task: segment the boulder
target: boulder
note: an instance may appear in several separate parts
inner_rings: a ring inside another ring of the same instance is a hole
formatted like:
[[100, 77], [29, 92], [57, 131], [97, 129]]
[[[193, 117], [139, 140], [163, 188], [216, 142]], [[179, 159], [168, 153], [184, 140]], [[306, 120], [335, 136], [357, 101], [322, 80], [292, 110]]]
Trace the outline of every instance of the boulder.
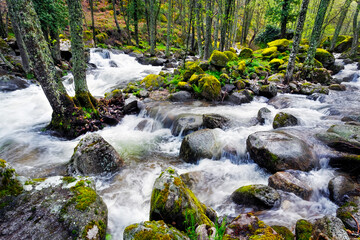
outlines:
[[350, 49], [351, 47], [353, 38], [350, 36], [344, 36], [344, 38], [342, 39], [340, 39], [341, 41], [338, 40], [336, 46], [335, 44], [334, 52], [338, 53], [342, 53]]
[[338, 73], [345, 68], [344, 63], [340, 62], [337, 62], [337, 61], [333, 64], [335, 65], [330, 66], [328, 69], [332, 71], [332, 75], [334, 75]]
[[319, 48], [316, 49], [315, 59], [322, 63], [322, 65], [326, 68], [328, 68], [332, 66], [335, 62], [335, 57], [329, 52], [323, 49]]
[[326, 133], [317, 134], [317, 137], [329, 146], [339, 151], [360, 155], [360, 126], [356, 125], [334, 125], [328, 129]]
[[79, 173], [84, 175], [99, 174], [112, 173], [118, 171], [124, 164], [122, 159], [115, 149], [97, 133], [93, 133], [88, 135], [81, 139], [75, 149], [70, 161], [68, 165], [68, 172], [71, 174]]
[[262, 96], [269, 98], [275, 97], [277, 94], [277, 88], [276, 84], [272, 83], [269, 83], [271, 84], [261, 86], [259, 90], [259, 95]]
[[223, 129], [227, 127], [230, 121], [228, 118], [218, 114], [204, 114], [203, 117], [203, 123], [204, 127], [210, 129], [219, 128]]
[[26, 88], [30, 86], [30, 85], [29, 81], [22, 78], [10, 75], [2, 75], [4, 76], [0, 76], [0, 91], [5, 91], [5, 92], [9, 91], [13, 91]]
[[262, 54], [264, 57], [269, 57], [275, 53], [276, 53], [278, 49], [276, 48], [278, 47], [271, 47], [263, 49]]
[[209, 60], [211, 64], [217, 67], [221, 67], [221, 68], [226, 66], [226, 65], [229, 60], [228, 56], [224, 53], [216, 50], [214, 50]]
[[272, 70], [278, 70], [280, 66], [284, 64], [285, 63], [284, 60], [275, 58], [273, 59], [269, 62], [269, 63]]
[[144, 85], [147, 90], [156, 90], [163, 86], [164, 84], [164, 78], [162, 76], [153, 74], [150, 74], [144, 78], [140, 83], [143, 85]]
[[360, 196], [350, 196], [346, 203], [345, 203], [337, 210], [337, 214], [336, 216], [343, 222], [347, 229], [349, 229], [353, 231], [358, 231], [358, 224], [360, 221]]
[[181, 114], [177, 116], [173, 124], [172, 129], [171, 131], [174, 136], [179, 136], [179, 135], [183, 136], [195, 131], [199, 130], [203, 125], [203, 118], [201, 115], [193, 114], [188, 114], [184, 113], [186, 114]]
[[162, 239], [186, 240], [190, 238], [182, 232], [173, 227], [169, 226], [162, 221], [147, 221], [142, 223], [133, 224], [125, 228], [123, 238], [123, 240], [141, 240]]
[[345, 226], [339, 218], [332, 216], [326, 216], [324, 217], [316, 220], [313, 226], [313, 231], [312, 233], [313, 239], [324, 239], [343, 240], [350, 240], [349, 236], [345, 230]]
[[245, 103], [250, 103], [253, 99], [253, 97], [250, 91], [246, 90], [239, 90], [234, 92], [229, 96], [228, 101], [234, 104], [239, 105]]
[[331, 84], [329, 87], [330, 90], [339, 91], [344, 91], [346, 90], [346, 86], [342, 84]]
[[299, 125], [299, 120], [294, 116], [288, 113], [280, 112], [275, 116], [273, 123], [273, 128], [275, 129], [283, 127], [294, 126]]
[[204, 240], [215, 239], [216, 233], [216, 228], [214, 227], [203, 224], [199, 226], [196, 229], [197, 240]]
[[282, 131], [270, 131], [266, 132], [257, 132], [250, 135], [247, 140], [247, 149], [252, 159], [260, 166], [265, 168], [269, 171], [273, 173], [290, 169], [305, 171], [310, 171], [317, 165], [317, 161], [308, 144], [296, 137]]
[[174, 93], [170, 95], [170, 100], [174, 102], [183, 102], [190, 101], [192, 98], [191, 94], [187, 91], [181, 91]]
[[299, 240], [310, 240], [312, 235], [313, 227], [313, 225], [308, 221], [304, 219], [301, 219], [296, 222], [295, 231], [296, 239]]
[[250, 213], [245, 214], [241, 214], [238, 216], [227, 225], [225, 232], [224, 239], [239, 239], [243, 240], [254, 239], [268, 239], [279, 240], [283, 238], [274, 231], [271, 227], [267, 225], [262, 221], [261, 221], [255, 216]]
[[237, 55], [235, 55], [237, 54], [231, 51], [224, 51], [224, 53], [228, 58], [229, 61], [233, 61], [238, 59]]
[[294, 240], [295, 236], [288, 228], [283, 226], [274, 225], [270, 227], [275, 230], [284, 240]]
[[138, 98], [134, 97], [136, 96], [132, 96], [128, 98], [125, 101], [124, 105], [124, 109], [123, 109], [125, 114], [131, 114], [135, 113], [135, 114], [140, 112], [140, 110], [138, 104]]
[[180, 149], [180, 156], [185, 162], [194, 163], [203, 158], [220, 159], [221, 155], [221, 145], [217, 139], [219, 135], [219, 131], [216, 129], [203, 129], [192, 133], [188, 135], [183, 139]]
[[242, 48], [239, 54], [239, 58], [243, 59], [250, 58], [253, 56], [253, 52], [252, 49], [248, 48]]
[[274, 74], [270, 76], [269, 75], [268, 81], [270, 82], [281, 83], [283, 82], [285, 77], [284, 73], [278, 73]]
[[271, 112], [268, 108], [264, 107], [262, 108], [258, 111], [257, 118], [258, 122], [262, 125], [265, 124], [266, 121], [270, 121], [271, 113]]
[[267, 43], [268, 47], [277, 47], [278, 49], [278, 51], [283, 52], [287, 50], [288, 50], [289, 44], [290, 46], [290, 41], [287, 39], [277, 39], [279, 40], [275, 40], [271, 42]]
[[307, 82], [306, 82], [299, 85], [300, 89], [300, 93], [306, 95], [311, 95], [315, 93], [324, 94], [329, 94], [329, 90], [328, 87], [324, 86], [323, 86], [320, 84], [314, 84]]
[[[193, 218], [196, 225], [206, 224], [207, 225], [214, 225], [206, 214], [208, 212], [214, 212], [208, 210], [208, 208], [197, 199], [190, 189], [188, 189], [174, 169], [169, 168], [162, 173], [155, 181], [152, 192], [150, 208], [150, 220], [162, 220], [167, 224], [171, 225], [182, 231], [183, 231], [188, 227], [189, 221], [188, 219]], [[212, 219], [214, 216], [210, 216]]]
[[[95, 239], [97, 240], [105, 239], [107, 226], [107, 207], [95, 190], [94, 182], [90, 178], [72, 177], [51, 177], [47, 179], [28, 179], [17, 176], [14, 170], [2, 160], [0, 162], [0, 176], [3, 177], [1, 182], [0, 209], [1, 213], [0, 224], [1, 238], [6, 239]], [[4, 181], [5, 176], [9, 181]]]
[[201, 96], [208, 100], [212, 101], [217, 100], [219, 99], [221, 92], [221, 85], [218, 79], [213, 76], [209, 75], [207, 75], [200, 78], [199, 83], [199, 87], [201, 90]]
[[289, 172], [277, 172], [277, 173], [269, 177], [268, 181], [268, 185], [273, 188], [288, 192], [294, 193], [296, 195], [306, 200], [309, 200], [311, 195], [313, 191], [311, 187], [306, 183], [302, 181], [299, 179], [294, 175]]
[[231, 196], [233, 202], [240, 205], [244, 205], [246, 207], [251, 207], [262, 210], [265, 209], [270, 209], [274, 207], [278, 207], [281, 201], [280, 194], [273, 188], [265, 185], [259, 184], [250, 185], [241, 187], [234, 191]]
[[[340, 205], [344, 204], [349, 196], [355, 192], [357, 187], [355, 183], [350, 179], [344, 176], [337, 176], [329, 181], [328, 187], [330, 195], [330, 199], [336, 203], [336, 204]], [[359, 194], [360, 196], [360, 191]]]

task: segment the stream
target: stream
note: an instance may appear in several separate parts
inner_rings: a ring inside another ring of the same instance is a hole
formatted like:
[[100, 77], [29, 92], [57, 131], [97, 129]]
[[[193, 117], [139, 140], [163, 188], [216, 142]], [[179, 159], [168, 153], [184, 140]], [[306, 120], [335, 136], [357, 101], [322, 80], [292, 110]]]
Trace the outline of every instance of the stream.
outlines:
[[[315, 133], [320, 132], [341, 121], [340, 114], [357, 110], [360, 99], [360, 80], [355, 77], [351, 82], [345, 83], [347, 90], [343, 92], [330, 91], [329, 95], [314, 101], [303, 95], [278, 94], [277, 101], [286, 102], [287, 109], [277, 109], [268, 103], [268, 98], [256, 97], [251, 103], [234, 106], [222, 104], [216, 106], [210, 103], [198, 101], [187, 103], [151, 103], [151, 109], [142, 110], [139, 115], [128, 115], [116, 126], [103, 129], [98, 133], [118, 151], [125, 161], [125, 168], [115, 175], [106, 177], [95, 177], [97, 191], [101, 195], [109, 210], [108, 221], [108, 233], [112, 235], [112, 239], [122, 239], [123, 230], [130, 224], [148, 220], [150, 208], [150, 200], [153, 183], [162, 171], [168, 167], [173, 167], [181, 174], [191, 172], [199, 175], [201, 180], [193, 186], [194, 193], [202, 202], [211, 207], [221, 216], [235, 217], [241, 213], [249, 211], [231, 202], [230, 197], [231, 193], [241, 186], [258, 183], [266, 185], [270, 174], [261, 168], [250, 159], [246, 151], [246, 138], [254, 132], [272, 130], [272, 122], [268, 121], [263, 125], [256, 124], [255, 120], [259, 109], [265, 107], [271, 110], [272, 119], [279, 111], [286, 111], [300, 119], [300, 126], [289, 127], [289, 131], [293, 132], [312, 143], [316, 153], [321, 158], [321, 167], [308, 173], [300, 173], [301, 177], [315, 190], [309, 202], [292, 194], [281, 192], [282, 200], [280, 208], [256, 213], [266, 223], [286, 226], [293, 230], [297, 220], [301, 218], [312, 220], [327, 215], [336, 215], [337, 206], [328, 199], [328, 181], [336, 175], [336, 171], [327, 165], [328, 159], [321, 157], [328, 148], [312, 137]], [[42, 131], [51, 119], [51, 108], [40, 86], [33, 83], [30, 87], [12, 92], [0, 92], [0, 157], [9, 162], [16, 170], [18, 174], [33, 178], [57, 175], [61, 166], [69, 161], [74, 149], [82, 137], [69, 141], [50, 136]], [[202, 159], [197, 165], [183, 162], [178, 156], [182, 138], [173, 136], [170, 128], [163, 127], [165, 120], [182, 113], [193, 113], [197, 114], [216, 113], [230, 118], [232, 123], [230, 128], [222, 130], [220, 142], [225, 149], [228, 143], [235, 143], [234, 154], [223, 153], [221, 160]], [[161, 67], [140, 65], [134, 58], [127, 55], [108, 52], [97, 52], [92, 48], [90, 62], [98, 68], [88, 70], [87, 78], [90, 91], [95, 96], [102, 96], [116, 87], [124, 86], [131, 81], [141, 80], [148, 74], [161, 72]], [[340, 79], [352, 73], [359, 73], [356, 64], [347, 64], [344, 69], [334, 77]], [[72, 77], [70, 73], [64, 81], [69, 94], [73, 94]], [[145, 127], [139, 128], [139, 123]]]

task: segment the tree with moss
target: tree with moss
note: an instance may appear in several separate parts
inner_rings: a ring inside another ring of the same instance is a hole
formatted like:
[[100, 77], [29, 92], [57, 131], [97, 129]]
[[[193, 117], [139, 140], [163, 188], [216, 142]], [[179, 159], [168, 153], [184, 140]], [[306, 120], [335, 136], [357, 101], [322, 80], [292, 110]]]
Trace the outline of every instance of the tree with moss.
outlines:
[[95, 27], [94, 12], [94, 5], [93, 0], [89, 0], [90, 9], [91, 13], [91, 23], [92, 33], [94, 45], [95, 48], [96, 46], [96, 38]]
[[205, 0], [206, 2], [206, 24], [205, 37], [204, 56], [204, 60], [210, 59], [208, 58], [210, 57], [212, 50], [212, 37], [211, 33], [212, 27], [212, 1], [210, 0]]
[[155, 55], [156, 42], [157, 24], [157, 20], [160, 12], [161, 2], [160, 0], [145, 0], [145, 9], [147, 20], [149, 39], [150, 49], [150, 53], [151, 55]]
[[312, 67], [314, 63], [314, 58], [316, 53], [316, 49], [319, 45], [321, 33], [321, 31], [325, 16], [330, 0], [321, 0], [321, 1], [319, 5], [317, 14], [315, 20], [313, 29], [310, 40], [310, 44], [304, 64], [307, 67]]

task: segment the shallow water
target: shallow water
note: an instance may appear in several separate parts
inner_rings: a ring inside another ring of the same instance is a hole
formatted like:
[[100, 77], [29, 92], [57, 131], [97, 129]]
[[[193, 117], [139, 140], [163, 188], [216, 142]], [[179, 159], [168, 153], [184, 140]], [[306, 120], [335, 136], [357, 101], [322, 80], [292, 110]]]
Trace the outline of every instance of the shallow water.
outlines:
[[[200, 178], [199, 182], [191, 187], [200, 200], [217, 211], [219, 216], [225, 215], [233, 217], [250, 209], [243, 209], [230, 201], [229, 197], [234, 190], [244, 185], [257, 183], [266, 184], [270, 174], [257, 166], [248, 156], [246, 149], [246, 140], [249, 134], [259, 131], [267, 131], [272, 129], [272, 121], [267, 121], [264, 126], [257, 125], [255, 120], [258, 110], [263, 107], [269, 108], [273, 118], [278, 111], [286, 111], [300, 118], [300, 126], [288, 128], [301, 137], [313, 142], [316, 153], [321, 156], [326, 147], [320, 144], [311, 136], [315, 133], [325, 129], [329, 126], [340, 121], [342, 115], [331, 115], [334, 109], [344, 112], [353, 110], [357, 108], [360, 83], [357, 78], [346, 84], [349, 89], [345, 92], [332, 92], [321, 102], [307, 99], [306, 96], [285, 94], [278, 97], [289, 99], [289, 107], [285, 109], [276, 109], [267, 103], [267, 98], [258, 97], [252, 103], [235, 106], [219, 105], [214, 106], [201, 102], [196, 102], [189, 104], [164, 104], [142, 112], [137, 116], [127, 116], [116, 126], [98, 131], [108, 142], [114, 146], [126, 162], [126, 167], [114, 176], [95, 179], [98, 192], [103, 198], [109, 209], [109, 219], [108, 232], [116, 239], [122, 239], [123, 230], [127, 225], [138, 222], [148, 220], [152, 185], [162, 170], [170, 166], [176, 169], [180, 174], [191, 172]], [[11, 163], [20, 175], [31, 177], [49, 176], [58, 174], [58, 167], [68, 162], [80, 138], [70, 141], [55, 138], [43, 133], [42, 129], [51, 120], [51, 109], [40, 87], [32, 84], [29, 88], [9, 93], [0, 92], [0, 111], [2, 115], [0, 123], [0, 157]], [[231, 127], [222, 132], [220, 141], [223, 147], [231, 145], [237, 153], [230, 158], [224, 152], [222, 160], [203, 159], [197, 165], [185, 163], [178, 158], [182, 138], [171, 135], [171, 129], [163, 127], [165, 119], [172, 118], [181, 113], [192, 113], [196, 114], [213, 113], [224, 115], [231, 119]], [[337, 206], [328, 199], [327, 184], [336, 172], [327, 166], [327, 159], [322, 159], [322, 167], [302, 175], [315, 191], [310, 201], [303, 200], [292, 194], [282, 193], [282, 203], [279, 209], [259, 213], [260, 218], [270, 224], [279, 224], [292, 228], [299, 218], [314, 219], [328, 214], [335, 215]], [[124, 85], [130, 81], [139, 80], [150, 73], [158, 73], [161, 68], [140, 65], [133, 58], [123, 54], [109, 54], [110, 60], [91, 50], [91, 60], [98, 68], [87, 72], [89, 88], [94, 95], [101, 96], [118, 85]], [[71, 74], [65, 80], [67, 90], [72, 94]], [[352, 66], [348, 66], [338, 77], [358, 70]], [[144, 130], [138, 130], [138, 123], [146, 123]], [[110, 61], [116, 62], [117, 67], [111, 67]]]

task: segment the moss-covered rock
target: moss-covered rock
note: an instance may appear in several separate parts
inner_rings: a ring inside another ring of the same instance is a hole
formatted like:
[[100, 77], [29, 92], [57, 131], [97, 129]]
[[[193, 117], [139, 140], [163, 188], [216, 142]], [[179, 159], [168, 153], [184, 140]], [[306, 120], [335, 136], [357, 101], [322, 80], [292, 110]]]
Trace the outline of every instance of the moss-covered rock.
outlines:
[[310, 240], [312, 235], [313, 227], [313, 225], [308, 221], [304, 219], [301, 219], [296, 222], [295, 232], [296, 238], [298, 240]]
[[275, 74], [274, 74], [270, 76], [269, 75], [268, 81], [270, 82], [281, 83], [283, 82], [285, 78], [285, 74], [283, 73], [277, 73]]
[[212, 101], [217, 100], [219, 99], [221, 92], [221, 85], [218, 79], [215, 77], [211, 75], [205, 75], [207, 76], [203, 76], [199, 81], [198, 86], [200, 87], [201, 91], [201, 96], [208, 100]]
[[103, 32], [98, 34], [95, 36], [96, 41], [99, 43], [105, 43], [107, 39], [108, 41], [109, 37], [105, 32]]
[[325, 217], [316, 220], [313, 226], [313, 231], [312, 233], [313, 239], [333, 239], [350, 240], [349, 236], [345, 230], [345, 226], [339, 218], [332, 216], [323, 216]]
[[199, 75], [204, 74], [204, 70], [200, 67], [200, 62], [190, 62], [190, 61], [185, 63], [185, 71], [182, 76], [184, 81], [188, 81], [194, 74], [198, 74]]
[[284, 60], [275, 58], [273, 59], [269, 62], [269, 63], [271, 67], [271, 69], [276, 70], [278, 70], [281, 65], [284, 64]]
[[323, 86], [318, 83], [319, 84], [314, 84], [307, 82], [303, 83], [302, 82], [299, 86], [300, 90], [299, 92], [300, 94], [309, 95], [316, 93], [325, 94], [329, 94], [329, 90], [327, 86]]
[[239, 54], [239, 58], [244, 59], [251, 58], [253, 56], [253, 52], [252, 49], [248, 48], [242, 48]]
[[244, 73], [246, 69], [246, 62], [244, 61], [239, 61], [238, 64], [238, 68], [237, 69], [240, 73]]
[[210, 57], [209, 62], [213, 65], [217, 67], [226, 67], [226, 65], [229, 60], [229, 59], [225, 53], [216, 50], [215, 49]]
[[229, 78], [228, 74], [224, 73], [223, 72], [220, 76], [219, 80], [223, 83], [227, 84], [230, 83], [230, 76]]
[[164, 84], [164, 78], [162, 76], [153, 74], [149, 74], [151, 75], [146, 76], [140, 83], [145, 86], [146, 89], [149, 90], [156, 90], [163, 86]]
[[[150, 220], [162, 220], [166, 223], [173, 226], [182, 231], [186, 230], [191, 224], [190, 219], [193, 218], [196, 225], [206, 224], [207, 225], [214, 225], [206, 214], [208, 212], [213, 212], [207, 210], [208, 208], [198, 200], [190, 189], [188, 189], [174, 169], [170, 168], [161, 173], [159, 177], [155, 181], [153, 188], [151, 199], [150, 216]], [[212, 219], [214, 216], [211, 216]]]
[[175, 228], [170, 226], [170, 227], [162, 221], [148, 221], [134, 224], [133, 224], [125, 228], [124, 233], [123, 240], [153, 240], [157, 239], [168, 240], [172, 239], [177, 240], [190, 240], [186, 235]]
[[256, 209], [270, 209], [274, 207], [278, 207], [281, 201], [280, 194], [274, 189], [268, 186], [260, 184], [250, 185], [241, 187], [234, 191], [231, 196], [233, 202], [237, 204], [243, 205], [246, 207], [252, 207]]
[[322, 65], [326, 68], [328, 68], [332, 66], [335, 62], [335, 57], [329, 52], [323, 49], [319, 48], [316, 49], [315, 59], [322, 63]]
[[294, 116], [288, 113], [280, 112], [275, 116], [273, 123], [273, 127], [274, 129], [283, 127], [294, 126], [298, 125], [299, 123], [298, 119]]
[[277, 88], [276, 84], [272, 83], [271, 83], [267, 85], [264, 85], [260, 86], [259, 93], [260, 96], [264, 96], [268, 98], [271, 98], [276, 96], [277, 94]]
[[283, 52], [287, 50], [288, 50], [289, 44], [290, 46], [290, 41], [286, 39], [280, 39], [267, 43], [267, 44], [269, 48], [273, 47], [277, 47], [277, 50], [281, 52]]
[[263, 50], [261, 54], [265, 57], [269, 57], [277, 52], [278, 48], [277, 50], [277, 47], [272, 47], [264, 49]]
[[287, 227], [275, 225], [270, 227], [275, 230], [284, 240], [294, 240], [295, 236]]
[[254, 97], [254, 93], [251, 91], [247, 89], [243, 89], [241, 90], [235, 91], [229, 96], [228, 101], [234, 104], [238, 105], [246, 103], [250, 103], [253, 99]]
[[350, 197], [347, 202], [343, 204], [340, 208], [338, 208], [336, 217], [337, 216], [343, 222], [346, 228], [351, 230], [353, 231], [357, 231], [358, 227], [357, 222], [359, 222], [360, 220], [360, 196], [350, 196]]
[[227, 56], [229, 61], [233, 61], [238, 59], [238, 56], [236, 55], [237, 54], [231, 51], [224, 51], [224, 54]]
[[235, 83], [236, 86], [238, 90], [240, 90], [245, 89], [246, 85], [244, 81], [240, 80], [237, 80]]
[[23, 192], [23, 187], [17, 178], [15, 171], [5, 160], [1, 159], [0, 160], [0, 210], [3, 204], [7, 201], [6, 198], [9, 197], [13, 197], [18, 195]]
[[353, 37], [351, 36], [340, 35], [337, 40], [337, 42], [334, 49], [334, 52], [341, 53], [345, 52], [351, 48]]
[[329, 87], [330, 90], [339, 91], [344, 91], [346, 90], [346, 86], [342, 84], [331, 84]]
[[205, 128], [212, 129], [219, 128], [223, 129], [229, 126], [230, 119], [224, 116], [217, 114], [204, 114], [203, 117], [203, 121]]

